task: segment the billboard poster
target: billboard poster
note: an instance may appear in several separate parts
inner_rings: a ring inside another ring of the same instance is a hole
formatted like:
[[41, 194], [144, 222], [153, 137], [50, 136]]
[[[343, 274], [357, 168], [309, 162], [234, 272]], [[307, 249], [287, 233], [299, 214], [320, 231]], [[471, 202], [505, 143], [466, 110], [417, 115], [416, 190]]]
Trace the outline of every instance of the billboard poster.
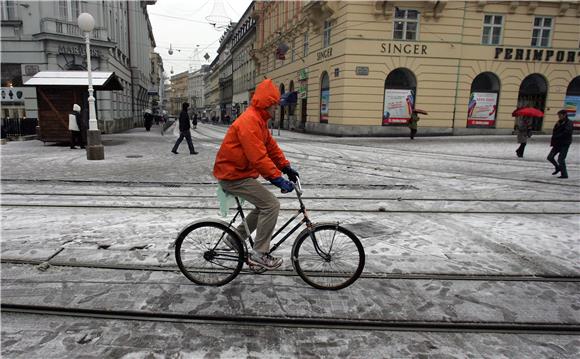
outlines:
[[468, 110], [467, 127], [494, 127], [497, 111], [497, 100], [498, 94], [495, 93], [472, 92], [468, 104]]
[[320, 122], [326, 123], [328, 122], [329, 104], [329, 91], [328, 89], [326, 90], [322, 90], [321, 93], [321, 101], [320, 118]]
[[580, 96], [570, 96], [566, 95], [564, 102], [564, 108], [567, 112], [568, 118], [574, 122], [574, 128], [580, 128], [580, 115], [577, 113], [580, 109]]
[[382, 125], [395, 125], [406, 124], [410, 118], [414, 104], [414, 97], [413, 90], [401, 89], [385, 89], [385, 95]]

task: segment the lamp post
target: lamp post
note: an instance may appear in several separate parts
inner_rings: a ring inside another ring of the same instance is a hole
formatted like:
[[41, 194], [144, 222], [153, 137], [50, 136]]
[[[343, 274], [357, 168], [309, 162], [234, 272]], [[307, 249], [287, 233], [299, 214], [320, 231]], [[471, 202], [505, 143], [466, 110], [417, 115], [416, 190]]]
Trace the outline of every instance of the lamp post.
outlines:
[[92, 71], [90, 49], [90, 33], [94, 28], [95, 22], [93, 17], [88, 13], [81, 13], [77, 20], [79, 28], [84, 32], [85, 38], [87, 61], [88, 83], [89, 120], [89, 129], [87, 135], [87, 160], [104, 160], [104, 148], [101, 141], [101, 135], [98, 126], [95, 105], [95, 100], [93, 93]]

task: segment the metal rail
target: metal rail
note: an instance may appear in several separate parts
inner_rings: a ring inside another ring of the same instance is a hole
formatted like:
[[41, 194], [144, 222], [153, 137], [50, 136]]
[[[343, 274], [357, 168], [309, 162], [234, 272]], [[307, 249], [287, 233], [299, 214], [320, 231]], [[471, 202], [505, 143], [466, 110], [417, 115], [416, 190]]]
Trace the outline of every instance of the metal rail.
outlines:
[[[405, 274], [395, 273], [367, 272], [363, 272], [360, 278], [365, 279], [392, 280], [446, 280], [469, 281], [505, 281], [528, 282], [580, 282], [580, 276], [554, 276], [532, 275], [513, 275], [491, 274], [467, 274], [445, 273], [409, 273]], [[166, 272], [179, 272], [179, 268], [175, 265], [167, 266], [139, 265], [109, 264], [104, 264], [85, 262], [79, 262], [47, 261], [51, 266], [60, 267], [73, 267], [99, 269], [128, 270], [136, 270]], [[4, 264], [13, 264], [36, 265], [45, 263], [45, 261], [24, 260], [14, 259], [2, 259], [0, 262]], [[292, 270], [270, 270], [258, 275], [283, 276], [290, 276], [297, 277], [297, 274]], [[245, 267], [240, 273], [254, 275], [256, 273]], [[202, 269], [207, 272], [218, 273], [224, 273], [224, 271]]]
[[204, 315], [181, 313], [155, 312], [127, 310], [118, 310], [96, 309], [5, 303], [1, 303], [2, 312], [93, 318], [99, 319], [120, 320], [150, 321], [232, 325], [233, 324], [248, 326], [260, 326], [264, 325], [286, 327], [334, 329], [345, 330], [366, 330], [426, 332], [474, 332], [497, 333], [530, 334], [574, 335], [580, 334], [580, 325], [572, 323], [522, 323], [423, 321], [385, 320], [365, 320], [345, 318], [310, 318], [288, 316], [282, 317], [250, 316]]

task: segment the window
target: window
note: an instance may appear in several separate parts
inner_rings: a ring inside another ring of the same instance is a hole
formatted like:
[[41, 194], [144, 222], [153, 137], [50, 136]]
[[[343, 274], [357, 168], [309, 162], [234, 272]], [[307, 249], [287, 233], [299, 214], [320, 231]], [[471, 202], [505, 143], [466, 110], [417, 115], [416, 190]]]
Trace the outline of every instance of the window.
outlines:
[[76, 21], [81, 12], [81, 5], [79, 0], [59, 0], [58, 4], [59, 8], [59, 14], [60, 18], [66, 21]]
[[305, 34], [304, 32], [303, 49], [303, 57], [304, 57], [308, 56], [309, 50], [309, 36], [307, 31]]
[[4, 20], [15, 20], [17, 19], [16, 14], [16, 1], [3, 0], [2, 2], [1, 0], [1, 19]]
[[399, 40], [417, 40], [418, 27], [419, 17], [419, 12], [416, 10], [403, 10], [397, 8], [395, 11], [395, 17], [393, 34], [393, 38]]
[[534, 22], [531, 46], [540, 47], [548, 47], [550, 44], [550, 35], [552, 27], [552, 18], [548, 17], [535, 17]]
[[295, 39], [293, 39], [292, 42], [291, 47], [292, 45], [291, 56], [291, 60], [290, 60], [292, 64], [295, 60]]
[[482, 44], [489, 45], [496, 45], [500, 44], [502, 28], [503, 24], [503, 16], [499, 15], [485, 15], [484, 18], [483, 31], [482, 40]]
[[323, 38], [323, 48], [330, 46], [331, 38], [331, 22], [330, 20], [326, 20], [324, 23]]

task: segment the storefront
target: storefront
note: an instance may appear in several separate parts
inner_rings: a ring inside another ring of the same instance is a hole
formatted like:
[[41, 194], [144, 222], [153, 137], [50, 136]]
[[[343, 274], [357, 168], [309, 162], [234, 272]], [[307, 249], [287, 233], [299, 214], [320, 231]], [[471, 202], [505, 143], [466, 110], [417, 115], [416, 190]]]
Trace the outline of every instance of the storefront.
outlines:
[[[362, 135], [397, 136], [409, 133], [406, 127], [411, 112], [416, 108], [426, 111], [419, 123], [419, 135], [484, 134], [512, 134], [514, 119], [511, 115], [515, 108], [525, 106], [534, 107], [545, 112], [545, 118], [530, 118], [534, 132], [550, 133], [557, 118], [556, 112], [565, 107], [574, 115], [580, 100], [578, 77], [580, 73], [580, 54], [577, 37], [565, 35], [578, 32], [580, 21], [577, 10], [558, 3], [542, 2], [533, 6], [527, 3], [504, 2], [500, 4], [479, 2], [469, 6], [461, 2], [441, 4], [434, 2], [350, 2], [338, 4], [331, 2], [314, 2], [306, 4], [296, 28], [285, 36], [295, 47], [290, 50], [298, 53], [294, 61], [280, 61], [265, 55], [260, 63], [261, 75], [272, 77], [276, 83], [300, 83], [299, 100], [307, 102], [298, 107], [306, 131], [335, 135]], [[265, 44], [280, 42], [266, 38]], [[265, 49], [260, 54], [269, 55]]]

